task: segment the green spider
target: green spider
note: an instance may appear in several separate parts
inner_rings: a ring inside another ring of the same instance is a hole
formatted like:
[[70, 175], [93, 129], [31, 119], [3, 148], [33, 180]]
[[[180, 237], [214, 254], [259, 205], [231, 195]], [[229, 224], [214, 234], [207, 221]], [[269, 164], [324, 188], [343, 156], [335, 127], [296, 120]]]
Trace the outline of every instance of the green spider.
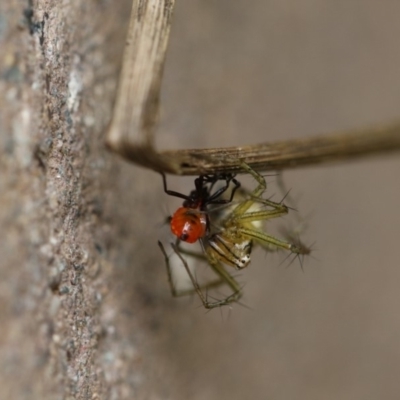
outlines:
[[[247, 267], [250, 263], [253, 244], [256, 243], [270, 251], [282, 249], [298, 255], [305, 255], [310, 253], [310, 249], [300, 243], [296, 243], [285, 241], [267, 233], [262, 230], [262, 222], [274, 218], [280, 217], [289, 213], [286, 205], [261, 198], [267, 187], [264, 177], [251, 168], [243, 161], [240, 166], [249, 173], [256, 181], [258, 185], [252, 192], [247, 193], [242, 191], [242, 195], [237, 192], [235, 196], [241, 199], [232, 198], [224, 208], [217, 207], [204, 210], [207, 214], [211, 225], [204, 236], [199, 238], [203, 251], [202, 253], [194, 252], [183, 249], [178, 238], [176, 244], [171, 244], [175, 253], [179, 258], [186, 270], [193, 285], [193, 289], [178, 291], [173, 283], [170, 260], [161, 242], [159, 244], [165, 258], [171, 291], [174, 296], [181, 296], [196, 292], [200, 298], [205, 308], [210, 309], [227, 305], [238, 301], [242, 295], [242, 290], [239, 284], [224, 266], [229, 266], [239, 270]], [[200, 286], [189, 267], [186, 256], [206, 261], [219, 278]], [[222, 300], [209, 301], [203, 290], [222, 285], [227, 284], [233, 292]]]

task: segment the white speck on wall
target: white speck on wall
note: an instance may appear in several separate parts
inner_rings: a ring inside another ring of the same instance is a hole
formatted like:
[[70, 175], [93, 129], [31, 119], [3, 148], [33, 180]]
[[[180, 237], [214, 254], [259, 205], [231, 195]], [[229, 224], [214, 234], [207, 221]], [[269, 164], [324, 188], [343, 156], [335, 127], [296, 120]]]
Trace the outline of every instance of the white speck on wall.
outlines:
[[67, 105], [68, 109], [71, 113], [76, 112], [79, 106], [79, 94], [82, 89], [82, 82], [81, 77], [77, 70], [73, 68], [70, 74], [68, 86], [69, 92], [68, 100], [67, 101]]
[[30, 129], [31, 129], [31, 113], [29, 108], [24, 108], [14, 120], [13, 123], [13, 134], [15, 146], [15, 150], [14, 154], [22, 167], [27, 167], [31, 164], [32, 158], [32, 137]]
[[85, 125], [85, 126], [89, 127], [93, 127], [95, 123], [95, 119], [94, 117], [90, 115], [86, 115], [86, 117], [85, 115], [83, 121]]

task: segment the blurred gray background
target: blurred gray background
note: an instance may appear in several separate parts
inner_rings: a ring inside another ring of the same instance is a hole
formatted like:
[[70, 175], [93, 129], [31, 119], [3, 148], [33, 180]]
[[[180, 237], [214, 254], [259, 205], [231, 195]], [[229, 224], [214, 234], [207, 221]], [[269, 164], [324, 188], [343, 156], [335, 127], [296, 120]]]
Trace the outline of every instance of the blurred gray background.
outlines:
[[[301, 238], [307, 243], [315, 242], [313, 255], [305, 259], [303, 272], [296, 261], [288, 268], [282, 257], [256, 251], [251, 265], [239, 278], [245, 285], [244, 302], [250, 309], [235, 305], [230, 309], [205, 313], [196, 299], [171, 299], [161, 256], [157, 252], [155, 239], [162, 236], [157, 224], [181, 202], [163, 195], [161, 185], [151, 171], [135, 170], [136, 190], [146, 190], [149, 196], [141, 201], [127, 193], [126, 208], [133, 200], [138, 207], [159, 212], [141, 224], [143, 249], [140, 242], [130, 251], [146, 261], [140, 278], [158, 308], [158, 313], [149, 312], [148, 318], [158, 334], [148, 342], [159, 358], [148, 364], [159, 368], [159, 377], [153, 384], [161, 390], [161, 398], [220, 399], [397, 399], [400, 388], [400, 266], [398, 248], [400, 221], [398, 206], [400, 199], [400, 158], [391, 157], [301, 169], [284, 173], [285, 182], [296, 202], [296, 207], [310, 225]], [[400, 3], [391, 1], [257, 1], [196, 0], [177, 2], [162, 91], [162, 108], [158, 142], [161, 148], [185, 148], [231, 146], [286, 139], [382, 124], [400, 119]], [[192, 186], [192, 178], [170, 178], [170, 187], [186, 193]], [[130, 183], [131, 166], [126, 166], [126, 186]]]

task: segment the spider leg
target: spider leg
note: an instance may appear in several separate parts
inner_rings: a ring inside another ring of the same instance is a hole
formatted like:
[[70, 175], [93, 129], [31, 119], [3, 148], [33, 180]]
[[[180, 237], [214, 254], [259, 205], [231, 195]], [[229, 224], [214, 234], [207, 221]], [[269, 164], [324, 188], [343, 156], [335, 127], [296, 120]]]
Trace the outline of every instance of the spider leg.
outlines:
[[[235, 179], [234, 175], [229, 175], [224, 178], [219, 178], [213, 181], [211, 187], [210, 186], [210, 191], [211, 193], [213, 187], [217, 180], [219, 179], [221, 180], [225, 179], [225, 185], [217, 190], [217, 191], [210, 196], [207, 201], [206, 204], [224, 204], [231, 203], [233, 200], [236, 191], [241, 185], [241, 183]], [[231, 192], [230, 197], [229, 199], [218, 199], [223, 193], [227, 191], [230, 185], [230, 181], [231, 182], [235, 185], [234, 186]]]
[[310, 252], [309, 248], [304, 247], [300, 244], [292, 243], [288, 242], [267, 234], [261, 231], [254, 229], [242, 227], [237, 228], [237, 233], [247, 238], [255, 240], [260, 244], [267, 247], [270, 246], [279, 248], [287, 250], [293, 253], [300, 254], [309, 254]]
[[218, 261], [207, 255], [207, 260], [209, 264], [212, 268], [216, 274], [220, 276], [220, 281], [221, 281], [231, 287], [233, 293], [229, 296], [222, 300], [215, 301], [209, 302], [206, 297], [202, 291], [202, 287], [198, 283], [194, 277], [188, 266], [186, 261], [179, 252], [178, 247], [174, 244], [172, 244], [172, 247], [178, 256], [181, 260], [191, 280], [195, 290], [203, 304], [206, 309], [210, 309], [226, 305], [236, 301], [241, 297], [242, 293], [239, 285], [236, 281], [223, 267]]
[[[201, 285], [197, 282], [186, 261], [183, 257], [177, 245], [175, 244], [171, 244], [174, 251], [181, 261], [186, 270], [193, 285], [193, 289], [179, 292], [177, 291], [172, 282], [172, 276], [169, 264], [169, 259], [161, 243], [159, 241], [159, 245], [164, 255], [166, 261], [168, 276], [171, 288], [171, 291], [174, 296], [181, 296], [196, 292], [206, 309], [210, 309], [226, 305], [239, 300], [242, 294], [240, 286], [236, 281], [223, 267], [219, 262], [208, 257], [204, 256], [214, 271], [219, 277], [220, 279]], [[212, 302], [208, 301], [206, 296], [204, 295], [203, 290], [221, 285], [222, 284], [227, 284], [232, 289], [233, 293], [224, 299]]]
[[264, 221], [270, 219], [279, 217], [288, 213], [287, 209], [283, 208], [284, 209], [264, 210], [251, 212], [247, 212], [241, 215], [239, 215], [235, 217], [233, 225], [234, 225], [238, 222], [241, 224], [246, 223], [244, 224], [248, 223], [260, 221]]
[[286, 206], [283, 202], [283, 199], [282, 201], [278, 203], [268, 199], [259, 198], [255, 198], [250, 195], [255, 203], [258, 203], [263, 205], [268, 206], [275, 209], [284, 209], [289, 210], [290, 207]]
[[241, 162], [241, 167], [246, 170], [249, 174], [253, 176], [254, 179], [258, 182], [258, 186], [255, 188], [251, 194], [254, 197], [258, 198], [263, 194], [267, 187], [265, 179], [263, 176], [251, 168], [250, 166], [243, 162]]
[[[164, 256], [167, 272], [168, 280], [173, 297], [180, 297], [192, 294], [196, 292], [195, 284], [193, 289], [181, 290], [177, 290], [173, 280], [172, 272], [169, 260], [170, 257], [168, 256], [162, 243], [158, 240], [158, 244]], [[216, 287], [226, 282], [220, 279], [208, 282], [202, 285], [197, 284], [200, 289], [206, 289]], [[186, 261], [180, 256], [184, 250], [172, 245], [173, 249], [183, 263], [185, 267], [185, 269], [190, 271]], [[203, 255], [199, 253], [189, 252], [190, 256], [205, 259]]]
[[174, 191], [170, 190], [167, 188], [166, 175], [162, 172], [161, 171], [161, 176], [162, 176], [164, 192], [169, 195], [172, 196], [180, 198], [186, 200], [190, 200], [190, 196], [187, 196], [181, 193]]
[[271, 207], [273, 209], [259, 209], [256, 211], [251, 211], [247, 210], [243, 212], [243, 209], [238, 207], [229, 215], [223, 223], [227, 227], [231, 227], [236, 226], [242, 224], [246, 224], [259, 221], [264, 221], [270, 219], [279, 217], [288, 214], [288, 209], [286, 205], [278, 203], [276, 203], [266, 199], [255, 199], [252, 203], [251, 207], [257, 203]]
[[267, 187], [266, 182], [263, 176], [258, 173], [250, 167], [245, 163], [241, 161], [241, 167], [247, 171], [248, 173], [252, 175], [254, 179], [258, 182], [258, 186], [249, 194], [250, 199], [242, 202], [233, 210], [231, 214], [229, 219], [234, 219], [236, 216], [244, 214], [249, 208], [251, 208], [254, 203], [263, 201], [260, 198], [266, 189]]
[[[197, 293], [205, 308], [210, 309], [226, 305], [238, 300], [241, 296], [241, 291], [239, 286], [232, 276], [229, 275], [224, 269], [221, 275], [221, 273], [217, 273], [221, 278], [199, 285], [182, 254], [189, 255], [200, 259], [207, 260], [207, 257], [200, 253], [192, 252], [179, 248], [179, 244], [171, 244], [172, 247], [175, 253], [180, 259], [188, 274], [193, 285], [193, 289], [181, 290], [177, 290], [173, 282], [172, 272], [168, 256], [162, 243], [159, 240], [158, 244], [164, 256], [167, 270], [168, 280], [170, 286], [171, 292], [174, 297], [178, 297], [190, 295], [194, 293]], [[221, 284], [227, 284], [231, 287], [235, 287], [236, 291], [225, 299], [213, 302], [209, 302], [203, 292], [205, 290], [223, 285]], [[216, 270], [212, 265], [213, 270], [217, 271], [219, 267], [223, 269], [222, 265], [216, 266]]]

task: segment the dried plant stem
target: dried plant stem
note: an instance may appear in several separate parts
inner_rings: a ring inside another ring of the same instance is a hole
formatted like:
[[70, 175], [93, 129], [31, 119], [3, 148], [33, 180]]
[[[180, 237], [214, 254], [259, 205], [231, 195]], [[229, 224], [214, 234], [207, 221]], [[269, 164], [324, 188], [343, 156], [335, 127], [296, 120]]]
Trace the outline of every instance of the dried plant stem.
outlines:
[[131, 16], [115, 105], [112, 119], [106, 141], [109, 148], [132, 161], [142, 165], [160, 170], [170, 170], [169, 165], [165, 165], [154, 149], [153, 144], [154, 132], [158, 117], [159, 98], [160, 88], [174, 4], [175, 0], [133, 0]]
[[351, 160], [356, 158], [381, 154], [400, 150], [400, 122], [384, 127], [279, 142], [227, 148], [182, 150], [158, 152], [154, 146], [154, 133], [157, 125], [160, 87], [174, 4], [174, 0], [134, 0], [129, 30], [113, 117], [107, 139], [108, 147], [132, 162], [154, 170], [186, 175], [197, 175], [203, 173], [228, 172], [243, 172], [240, 167], [240, 159], [245, 161], [249, 166], [258, 171], [279, 170], [329, 162]]
[[400, 147], [400, 123], [379, 128], [326, 135], [317, 136], [271, 143], [264, 143], [248, 146], [224, 148], [169, 151], [160, 152], [160, 157], [177, 161], [181, 159], [179, 174], [194, 175], [201, 173], [226, 172], [242, 172], [240, 165], [240, 159], [244, 161], [254, 169], [259, 171], [280, 170], [325, 163], [335, 161], [349, 161], [357, 158], [399, 151]]

